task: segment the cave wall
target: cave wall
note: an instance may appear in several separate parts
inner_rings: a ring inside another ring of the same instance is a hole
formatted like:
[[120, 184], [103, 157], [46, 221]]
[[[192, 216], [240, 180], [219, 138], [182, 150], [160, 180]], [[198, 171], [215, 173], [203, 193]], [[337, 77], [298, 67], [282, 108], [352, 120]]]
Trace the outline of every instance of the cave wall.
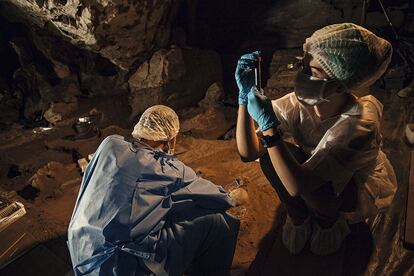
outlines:
[[[136, 117], [148, 106], [157, 103], [168, 104], [175, 108], [183, 108], [197, 104], [211, 84], [218, 82], [223, 84], [227, 102], [235, 104], [237, 89], [234, 82], [234, 70], [237, 59], [243, 53], [259, 49], [263, 52], [263, 72], [264, 84], [268, 80], [269, 88], [287, 82], [276, 79], [283, 70], [279, 70], [287, 61], [286, 57], [298, 52], [304, 40], [316, 29], [328, 24], [349, 21], [359, 23], [361, 17], [362, 1], [295, 0], [291, 1], [263, 0], [257, 1], [181, 0], [159, 1], [142, 0], [136, 1], [108, 0], [5, 0], [0, 3], [0, 56], [4, 62], [1, 67], [0, 86], [1, 91], [0, 106], [2, 114], [0, 124], [6, 126], [18, 122], [31, 122], [42, 119], [52, 103], [70, 104], [76, 108], [78, 99], [117, 95], [127, 95], [132, 108], [131, 119]], [[367, 23], [374, 29], [386, 27], [387, 22], [376, 6], [367, 15]], [[398, 28], [408, 20], [399, 8], [390, 9], [390, 17]], [[407, 5], [406, 1], [397, 1], [402, 5]], [[292, 53], [280, 49], [293, 49]], [[288, 72], [286, 81], [290, 81]]]
[[12, 14], [2, 13], [9, 18], [24, 20], [28, 24], [41, 28], [46, 28], [56, 33], [61, 37], [75, 45], [94, 51], [106, 58], [123, 70], [128, 70], [134, 64], [143, 62], [147, 57], [151, 49], [167, 46], [170, 33], [169, 23], [178, 1], [154, 1], [146, 0], [134, 1], [112, 0], [99, 0], [95, 1], [85, 0], [53, 0], [49, 1], [39, 0], [6, 0], [3, 4], [8, 11], [15, 10]]
[[[118, 68], [106, 59], [96, 53], [79, 48], [55, 35], [46, 33], [37, 29], [31, 30], [25, 25], [21, 23], [11, 23], [3, 19], [0, 22], [0, 31], [2, 35], [1, 45], [2, 49], [2, 60], [9, 59], [8, 63], [3, 63], [2, 70], [6, 71], [4, 77], [6, 81], [5, 93], [9, 98], [14, 100], [15, 105], [18, 109], [18, 117], [30, 121], [39, 119], [46, 110], [51, 102], [69, 102], [76, 101], [76, 97], [83, 96], [91, 97], [108, 93], [117, 93], [126, 92], [127, 88], [122, 79], [123, 73], [118, 71]], [[2, 106], [11, 104], [9, 99], [9, 103], [3, 102]]]

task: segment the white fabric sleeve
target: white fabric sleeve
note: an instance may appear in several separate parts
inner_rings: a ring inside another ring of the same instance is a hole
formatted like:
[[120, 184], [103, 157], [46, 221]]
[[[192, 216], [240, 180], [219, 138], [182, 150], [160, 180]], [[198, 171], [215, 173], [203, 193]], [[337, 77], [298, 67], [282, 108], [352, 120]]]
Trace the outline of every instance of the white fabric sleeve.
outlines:
[[273, 109], [277, 117], [280, 122], [279, 128], [283, 131], [285, 137], [289, 137], [293, 136], [295, 123], [299, 120], [299, 103], [294, 93], [294, 91], [276, 100], [273, 100], [272, 103]]
[[381, 136], [378, 130], [378, 120], [366, 120], [356, 117], [350, 117], [339, 122], [327, 131], [313, 152], [311, 157], [302, 165], [311, 170], [326, 181], [330, 181], [337, 194], [339, 195], [354, 175], [356, 171], [364, 169], [371, 169], [375, 166], [381, 143]]
[[228, 193], [220, 186], [216, 185], [210, 181], [209, 181], [198, 176], [196, 174], [189, 166], [183, 165], [183, 179], [182, 188], [177, 191], [173, 193], [173, 198], [181, 200], [191, 200], [201, 207], [206, 209], [223, 210], [228, 209], [234, 205]]

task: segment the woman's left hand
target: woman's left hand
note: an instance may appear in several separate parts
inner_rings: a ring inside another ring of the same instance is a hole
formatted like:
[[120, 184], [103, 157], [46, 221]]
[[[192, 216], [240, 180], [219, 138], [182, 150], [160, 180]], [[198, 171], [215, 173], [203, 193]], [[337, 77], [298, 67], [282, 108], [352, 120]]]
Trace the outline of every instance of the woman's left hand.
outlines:
[[239, 97], [238, 101], [240, 105], [247, 105], [247, 96], [250, 90], [254, 85], [255, 80], [254, 75], [254, 71], [256, 64], [257, 59], [260, 57], [260, 51], [254, 51], [256, 52], [249, 53], [242, 56], [238, 61], [235, 73], [235, 78], [237, 85], [239, 89]]

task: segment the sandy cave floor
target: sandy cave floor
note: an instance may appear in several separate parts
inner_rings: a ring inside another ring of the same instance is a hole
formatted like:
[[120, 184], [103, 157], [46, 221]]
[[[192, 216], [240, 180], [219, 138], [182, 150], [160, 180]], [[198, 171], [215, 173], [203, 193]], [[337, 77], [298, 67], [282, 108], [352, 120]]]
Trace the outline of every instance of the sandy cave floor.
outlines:
[[[23, 174], [12, 179], [2, 179], [2, 190], [21, 190], [31, 181], [30, 176], [36, 172], [36, 168], [40, 167], [53, 160], [45, 170], [46, 178], [38, 177], [37, 181], [43, 184], [43, 188], [33, 200], [25, 200], [17, 195], [12, 197], [24, 203], [28, 212], [25, 218], [26, 222], [22, 227], [26, 228], [35, 242], [46, 243], [51, 240], [62, 243], [65, 239], [66, 231], [77, 195], [81, 179], [80, 170], [74, 164], [72, 157], [74, 150], [82, 156], [93, 153], [104, 137], [113, 134], [127, 135], [131, 131], [114, 126], [109, 126], [102, 131], [102, 136], [93, 138], [74, 141], [66, 141], [61, 138], [72, 132], [70, 128], [53, 130], [48, 134], [34, 134], [28, 131], [20, 137], [2, 146], [2, 164], [16, 164], [24, 170]], [[199, 174], [215, 183], [223, 186], [227, 191], [236, 188], [235, 178], [242, 178], [242, 187], [248, 191], [250, 200], [247, 205], [234, 208], [229, 211], [241, 219], [241, 226], [234, 261], [234, 267], [248, 267], [255, 257], [258, 250], [261, 239], [272, 227], [275, 213], [280, 204], [275, 192], [262, 175], [258, 163], [242, 163], [236, 151], [235, 140], [228, 141], [220, 140], [204, 140], [180, 135], [176, 151], [178, 158], [194, 169]], [[59, 253], [65, 262], [70, 266], [70, 261], [67, 254], [62, 253], [62, 247]]]
[[[327, 257], [314, 256], [307, 247], [299, 256], [291, 256], [281, 243], [281, 230], [285, 217], [285, 213], [276, 194], [261, 172], [258, 162], [246, 163], [241, 162], [236, 150], [235, 140], [205, 140], [183, 135], [179, 136], [176, 153], [179, 158], [204, 177], [229, 190], [235, 187], [235, 179], [239, 177], [243, 180], [243, 187], [249, 192], [250, 201], [244, 206], [233, 208], [230, 212], [240, 218], [241, 226], [233, 264], [233, 275], [242, 275], [241, 271], [247, 271], [249, 275], [398, 275], [414, 275], [414, 253], [402, 248], [403, 229], [405, 221], [405, 208], [410, 146], [406, 145], [402, 135], [406, 122], [413, 119], [413, 101], [396, 99], [390, 94], [382, 94], [378, 97], [385, 105], [384, 121], [382, 126], [384, 135], [384, 150], [388, 155], [396, 171], [399, 183], [399, 187], [393, 204], [387, 212], [365, 224], [359, 224], [351, 227], [352, 232], [338, 252]], [[104, 137], [113, 134], [128, 135], [130, 130], [113, 125], [103, 128], [101, 137], [72, 141], [63, 139], [74, 132], [68, 124], [42, 134], [34, 134], [31, 129], [26, 130], [16, 129], [3, 134], [0, 140], [0, 190], [12, 200], [18, 200], [24, 203], [28, 212], [23, 218], [3, 232], [0, 241], [0, 250], [4, 252], [0, 259], [7, 255], [16, 256], [26, 250], [30, 249], [27, 253], [0, 271], [0, 275], [70, 275], [71, 267], [70, 260], [66, 246], [66, 231], [80, 184], [81, 176], [80, 171], [75, 162], [78, 158], [93, 153]], [[29, 183], [38, 182], [42, 190], [31, 200], [25, 200], [14, 192], [22, 189]], [[21, 174], [12, 178], [6, 177], [12, 164], [17, 165]], [[3, 251], [8, 248], [7, 240], [20, 241], [14, 250]], [[38, 171], [36, 179], [32, 178]]]

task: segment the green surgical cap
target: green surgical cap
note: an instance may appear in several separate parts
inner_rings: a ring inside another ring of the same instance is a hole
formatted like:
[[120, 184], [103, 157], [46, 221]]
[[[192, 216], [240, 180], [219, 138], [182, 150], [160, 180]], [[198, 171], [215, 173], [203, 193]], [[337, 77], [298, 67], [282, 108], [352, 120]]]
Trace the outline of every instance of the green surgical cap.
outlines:
[[303, 47], [304, 52], [309, 54], [320, 63], [322, 67], [329, 77], [338, 81], [349, 90], [364, 87], [371, 85], [384, 74], [391, 59], [392, 53], [392, 47], [389, 42], [377, 36], [368, 30], [355, 24], [348, 23], [330, 25], [314, 32], [312, 36], [307, 38]]

